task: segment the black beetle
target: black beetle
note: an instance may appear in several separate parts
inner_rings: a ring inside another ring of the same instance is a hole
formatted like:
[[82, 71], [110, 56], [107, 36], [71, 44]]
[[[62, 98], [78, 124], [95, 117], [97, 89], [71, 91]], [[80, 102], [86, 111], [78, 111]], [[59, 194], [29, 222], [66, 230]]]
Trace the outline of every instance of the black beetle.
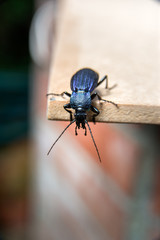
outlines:
[[[105, 79], [106, 81], [106, 88], [110, 90], [111, 89], [116, 86], [115, 85], [109, 89], [108, 86], [108, 76], [106, 75], [98, 82], [99, 77], [98, 73], [93, 70], [89, 68], [84, 68], [78, 71], [72, 76], [70, 86], [71, 86], [72, 94], [68, 93], [69, 92], [64, 92], [60, 94], [49, 93], [47, 96], [51, 95], [58, 96], [64, 96], [64, 94], [70, 97], [70, 103], [64, 105], [64, 109], [70, 114], [70, 123], [63, 131], [51, 147], [47, 155], [48, 155], [56, 143], [63, 134], [72, 123], [76, 122], [75, 133], [76, 136], [77, 134], [77, 128], [81, 128], [85, 129], [85, 135], [87, 135], [87, 132], [85, 124], [87, 124], [94, 144], [100, 161], [101, 163], [101, 160], [99, 152], [94, 139], [93, 136], [92, 132], [87, 120], [86, 119], [87, 113], [85, 113], [89, 110], [90, 110], [94, 113], [92, 117], [93, 122], [95, 123], [95, 117], [100, 113], [98, 109], [92, 105], [92, 100], [97, 96], [99, 100], [114, 104], [118, 109], [118, 105], [111, 101], [105, 100], [100, 97], [97, 93], [98, 92], [93, 92]], [[68, 109], [75, 109], [74, 119], [72, 119], [72, 111]]]

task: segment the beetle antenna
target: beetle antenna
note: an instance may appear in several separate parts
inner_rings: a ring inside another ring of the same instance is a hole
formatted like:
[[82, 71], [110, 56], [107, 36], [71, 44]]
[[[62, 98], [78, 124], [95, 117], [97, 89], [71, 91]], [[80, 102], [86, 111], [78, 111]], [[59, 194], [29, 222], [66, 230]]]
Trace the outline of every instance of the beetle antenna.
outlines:
[[89, 129], [93, 142], [97, 152], [99, 159], [100, 163], [101, 161], [100, 155], [98, 149], [93, 136], [91, 129], [87, 120], [85, 120], [86, 123]]
[[56, 143], [67, 129], [77, 120], [75, 119], [71, 121], [69, 125], [65, 128], [56, 140], [51, 147], [48, 152], [47, 155], [49, 155], [49, 154]]

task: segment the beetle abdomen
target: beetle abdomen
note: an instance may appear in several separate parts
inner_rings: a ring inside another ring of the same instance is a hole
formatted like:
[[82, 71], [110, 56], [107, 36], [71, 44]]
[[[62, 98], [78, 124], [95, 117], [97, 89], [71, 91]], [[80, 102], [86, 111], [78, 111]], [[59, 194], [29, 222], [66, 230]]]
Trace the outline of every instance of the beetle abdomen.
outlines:
[[71, 90], [74, 91], [79, 90], [83, 90], [87, 92], [92, 92], [97, 85], [99, 76], [98, 73], [97, 73], [91, 69], [87, 68], [84, 68], [75, 73], [71, 79]]

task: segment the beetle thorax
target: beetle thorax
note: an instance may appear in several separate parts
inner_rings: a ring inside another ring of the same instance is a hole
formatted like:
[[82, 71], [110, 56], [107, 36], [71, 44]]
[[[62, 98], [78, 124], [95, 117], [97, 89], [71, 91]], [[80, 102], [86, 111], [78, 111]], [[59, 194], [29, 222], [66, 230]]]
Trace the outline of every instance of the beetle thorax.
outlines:
[[72, 92], [71, 98], [70, 99], [70, 103], [72, 108], [75, 109], [81, 108], [86, 110], [90, 108], [91, 103], [91, 99], [90, 92], [86, 92], [83, 90], [79, 90], [76, 92]]

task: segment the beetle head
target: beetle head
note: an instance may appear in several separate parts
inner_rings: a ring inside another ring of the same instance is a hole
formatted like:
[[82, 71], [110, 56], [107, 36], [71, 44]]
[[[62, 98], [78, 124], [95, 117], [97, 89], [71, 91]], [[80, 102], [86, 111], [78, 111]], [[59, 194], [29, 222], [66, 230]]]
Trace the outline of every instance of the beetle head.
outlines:
[[84, 128], [85, 128], [85, 122], [87, 114], [86, 113], [83, 108], [77, 108], [74, 115], [76, 120], [76, 124], [78, 128], [80, 128], [80, 123], [81, 125], [81, 127]]

